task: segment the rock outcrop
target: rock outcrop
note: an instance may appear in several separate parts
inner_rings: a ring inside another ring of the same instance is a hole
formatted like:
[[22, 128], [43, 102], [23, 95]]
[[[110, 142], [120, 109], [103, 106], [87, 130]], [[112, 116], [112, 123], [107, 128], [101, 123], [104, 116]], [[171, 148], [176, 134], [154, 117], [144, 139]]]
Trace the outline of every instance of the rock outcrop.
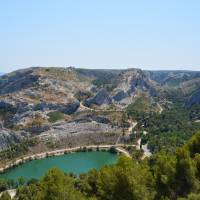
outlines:
[[27, 132], [28, 132], [32, 135], [37, 135], [43, 132], [50, 130], [50, 126], [48, 125], [43, 125], [39, 126], [35, 125], [34, 126], [28, 127], [23, 130]]
[[76, 102], [72, 102], [67, 104], [58, 104], [48, 103], [44, 102], [37, 104], [33, 107], [34, 111], [43, 111], [56, 110], [62, 112], [66, 114], [72, 114], [77, 111], [80, 105], [80, 104], [77, 100]]
[[[134, 95], [137, 91], [140, 91], [149, 93], [150, 96], [156, 96], [156, 91], [154, 82], [150, 79], [149, 78], [146, 73], [139, 69], [130, 69], [122, 71], [121, 72], [118, 76], [119, 77], [115, 80], [116, 86], [116, 88], [114, 89], [121, 91], [119, 94], [115, 94], [118, 95], [114, 97], [115, 99], [115, 101], [121, 101], [126, 95], [127, 94], [130, 96]], [[122, 92], [123, 91], [125, 92]]]
[[14, 75], [9, 75], [11, 74], [5, 75], [3, 75], [0, 80], [0, 92], [1, 96], [3, 94], [11, 93], [22, 90], [22, 89], [31, 87], [38, 81], [39, 77], [40, 76], [32, 74], [33, 71], [32, 70], [29, 70], [25, 71], [16, 71]]
[[118, 91], [113, 97], [114, 100], [116, 101], [120, 101], [129, 96], [128, 95], [128, 94], [122, 90]]
[[60, 108], [62, 106], [58, 104], [57, 104], [42, 102], [41, 103], [35, 104], [33, 108], [34, 111], [41, 111], [52, 110], [56, 110]]
[[196, 104], [200, 105], [200, 89], [198, 90], [192, 94], [190, 98], [187, 100], [186, 105], [186, 106], [190, 108], [191, 107]]
[[112, 99], [109, 95], [109, 94], [106, 89], [102, 88], [104, 89], [99, 90], [97, 94], [93, 97], [86, 100], [84, 103], [85, 106], [90, 107], [92, 104], [99, 105], [99, 106], [104, 104], [108, 105], [112, 103]]
[[1, 129], [0, 132], [0, 150], [6, 149], [8, 147], [12, 144], [21, 142], [22, 140], [28, 136], [28, 134], [24, 132], [17, 132], [6, 130]]
[[16, 112], [17, 108], [16, 106], [9, 102], [5, 100], [0, 100], [0, 110], [9, 111], [10, 112], [14, 112], [12, 113]]

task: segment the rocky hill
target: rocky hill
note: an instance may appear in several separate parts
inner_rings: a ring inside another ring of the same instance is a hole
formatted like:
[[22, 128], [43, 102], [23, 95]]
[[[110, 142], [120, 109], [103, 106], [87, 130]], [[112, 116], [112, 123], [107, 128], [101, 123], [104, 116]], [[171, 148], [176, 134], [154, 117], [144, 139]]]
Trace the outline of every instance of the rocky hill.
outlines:
[[123, 112], [128, 105], [144, 95], [156, 104], [160, 100], [167, 99], [171, 94], [178, 93], [184, 100], [187, 108], [200, 103], [200, 97], [199, 93], [200, 85], [200, 72], [178, 71], [143, 71], [139, 69], [115, 70], [101, 70], [79, 69], [70, 67], [68, 68], [45, 68], [38, 67], [20, 70], [4, 75], [0, 77], [0, 149], [4, 149], [15, 143], [20, 142], [25, 139], [38, 137], [43, 140], [67, 146], [84, 145], [91, 143], [115, 143], [122, 130], [122, 116]]

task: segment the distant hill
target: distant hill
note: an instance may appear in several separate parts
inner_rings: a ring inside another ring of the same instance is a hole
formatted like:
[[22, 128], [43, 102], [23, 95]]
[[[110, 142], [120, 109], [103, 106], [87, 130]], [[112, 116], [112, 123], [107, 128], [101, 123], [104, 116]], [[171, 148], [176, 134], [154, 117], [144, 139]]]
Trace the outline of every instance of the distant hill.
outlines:
[[[20, 95], [21, 101], [23, 98], [25, 102], [29, 104], [34, 102], [35, 104], [41, 101], [55, 104], [62, 103], [66, 104], [71, 102], [80, 101], [84, 102], [84, 100], [88, 99], [87, 106], [109, 104], [113, 103], [119, 107], [124, 105], [127, 106], [134, 98], [139, 96], [143, 93], [146, 93], [150, 97], [168, 98], [169, 96], [173, 98], [178, 97], [186, 100], [200, 89], [200, 72], [190, 71], [145, 71], [137, 68], [133, 68], [121, 70], [85, 69], [81, 69], [72, 67], [64, 68], [49, 68], [35, 67], [15, 71], [7, 74], [0, 78], [0, 95], [8, 95], [7, 100], [11, 98], [8, 94], [12, 93], [12, 99], [18, 99], [14, 97]], [[102, 96], [102, 88], [104, 92]], [[4, 73], [0, 73], [1, 76]]]

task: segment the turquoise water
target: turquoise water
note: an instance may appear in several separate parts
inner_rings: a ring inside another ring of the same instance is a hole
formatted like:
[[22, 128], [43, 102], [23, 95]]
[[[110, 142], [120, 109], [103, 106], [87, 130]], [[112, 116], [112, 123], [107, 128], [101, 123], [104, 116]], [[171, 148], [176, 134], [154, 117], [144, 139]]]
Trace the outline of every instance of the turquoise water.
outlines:
[[115, 164], [117, 162], [117, 158], [118, 158], [117, 154], [112, 154], [108, 152], [97, 152], [93, 151], [95, 152], [80, 152], [69, 154], [64, 155], [45, 158], [38, 160], [28, 161], [30, 162], [25, 163], [14, 168], [9, 170], [3, 174], [0, 174], [0, 178], [11, 179], [17, 179], [20, 177], [22, 177], [26, 179], [35, 178], [40, 178], [50, 169], [54, 167], [58, 167], [59, 168], [65, 172], [72, 172], [77, 175], [81, 173], [86, 172], [93, 168], [98, 169], [105, 165]]

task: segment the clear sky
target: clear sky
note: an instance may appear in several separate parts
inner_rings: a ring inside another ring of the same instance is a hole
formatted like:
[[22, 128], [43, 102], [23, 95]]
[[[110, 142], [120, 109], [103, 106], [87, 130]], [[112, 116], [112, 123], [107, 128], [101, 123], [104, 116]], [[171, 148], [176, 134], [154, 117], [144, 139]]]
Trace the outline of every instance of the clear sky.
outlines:
[[0, 71], [7, 72], [20, 68], [35, 66], [71, 66], [93, 68], [121, 68], [136, 67], [146, 69], [175, 69], [200, 70], [200, 0], [0, 0]]

